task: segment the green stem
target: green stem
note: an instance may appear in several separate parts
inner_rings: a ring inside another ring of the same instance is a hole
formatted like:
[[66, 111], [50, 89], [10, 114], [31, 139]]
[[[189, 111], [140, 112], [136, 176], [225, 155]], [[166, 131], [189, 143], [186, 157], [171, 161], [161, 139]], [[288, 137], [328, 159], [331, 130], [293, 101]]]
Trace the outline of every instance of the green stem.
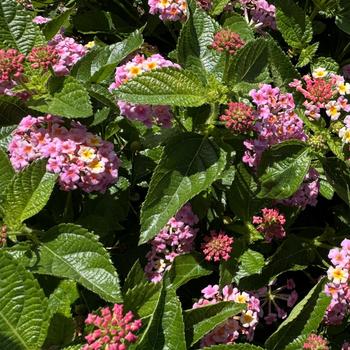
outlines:
[[65, 221], [69, 221], [71, 218], [70, 212], [72, 207], [72, 193], [70, 190], [67, 194], [65, 205], [64, 211], [63, 214], [63, 220]]
[[174, 114], [173, 117], [182, 130], [186, 132], [188, 131], [184, 125], [183, 124], [181, 120]]
[[228, 77], [229, 71], [231, 60], [231, 56], [229, 52], [226, 52], [225, 57], [225, 63], [223, 77], [223, 81], [225, 84], [226, 86], [228, 83]]
[[319, 8], [316, 6], [315, 6], [310, 16], [310, 20], [313, 21], [316, 16], [317, 16], [319, 12]]

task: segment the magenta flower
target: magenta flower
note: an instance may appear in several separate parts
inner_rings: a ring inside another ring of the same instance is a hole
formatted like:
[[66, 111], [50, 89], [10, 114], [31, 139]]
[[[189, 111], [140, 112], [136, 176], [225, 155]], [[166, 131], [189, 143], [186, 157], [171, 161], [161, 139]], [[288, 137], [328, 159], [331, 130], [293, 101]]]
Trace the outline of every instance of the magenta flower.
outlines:
[[204, 243], [201, 244], [201, 248], [205, 257], [205, 259], [209, 261], [213, 260], [216, 262], [222, 260], [227, 260], [230, 258], [230, 254], [232, 250], [232, 245], [234, 241], [232, 237], [228, 236], [225, 232], [221, 231], [217, 232], [212, 230], [209, 235], [204, 237]]
[[150, 241], [152, 248], [146, 255], [148, 262], [145, 268], [146, 274], [150, 281], [155, 282], [155, 283], [161, 281], [165, 272], [171, 268], [172, 263], [176, 256], [190, 252], [193, 248], [193, 243], [198, 230], [192, 227], [198, 223], [198, 217], [193, 212], [190, 204], [186, 204], [174, 217], [169, 220], [167, 224], [158, 234], [155, 238]]
[[147, 0], [150, 7], [150, 14], [154, 15], [158, 14], [160, 19], [163, 21], [175, 21], [182, 20], [186, 19], [188, 11], [187, 4], [187, 0]]
[[115, 147], [110, 142], [104, 141], [99, 137], [87, 131], [86, 127], [79, 123], [72, 123], [70, 130], [63, 126], [63, 120], [57, 117], [48, 116], [34, 118], [30, 116], [23, 118], [18, 127], [13, 133], [12, 139], [8, 147], [11, 162], [14, 168], [18, 171], [22, 169], [36, 159], [47, 158], [47, 170], [54, 173], [59, 174], [58, 181], [62, 189], [67, 191], [79, 188], [87, 192], [96, 191], [105, 192], [109, 185], [116, 182], [118, 177], [119, 160], [113, 149]]
[[49, 18], [41, 16], [37, 16], [33, 19], [33, 23], [38, 24], [44, 24], [49, 22], [50, 20], [51, 22], [51, 18]]
[[94, 350], [98, 349], [111, 350], [126, 350], [131, 343], [135, 343], [138, 337], [134, 333], [140, 329], [142, 325], [141, 319], [134, 320], [134, 314], [130, 311], [124, 315], [123, 312], [123, 305], [119, 304], [115, 304], [113, 309], [106, 307], [101, 309], [98, 315], [89, 313], [85, 321], [86, 325], [90, 326], [94, 326], [94, 330], [85, 337], [87, 344], [83, 346], [82, 350]]

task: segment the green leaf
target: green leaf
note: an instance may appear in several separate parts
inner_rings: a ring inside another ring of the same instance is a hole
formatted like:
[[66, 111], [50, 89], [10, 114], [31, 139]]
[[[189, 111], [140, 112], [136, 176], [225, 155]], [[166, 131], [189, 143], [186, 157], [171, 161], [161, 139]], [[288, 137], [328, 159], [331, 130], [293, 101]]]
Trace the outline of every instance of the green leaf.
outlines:
[[0, 149], [4, 152], [6, 153], [8, 149], [8, 145], [10, 142], [12, 138], [12, 133], [17, 127], [17, 125], [13, 125], [15, 126], [10, 126], [0, 127]]
[[228, 203], [232, 211], [241, 218], [245, 221], [250, 221], [253, 215], [263, 206], [264, 200], [257, 198], [258, 189], [258, 185], [254, 178], [245, 165], [239, 164], [236, 169], [235, 177], [230, 189], [227, 194]]
[[138, 259], [136, 261], [129, 272], [124, 282], [123, 289], [125, 292], [135, 287], [136, 285], [147, 282], [145, 275], [144, 269], [142, 267]]
[[321, 161], [328, 181], [340, 198], [350, 207], [350, 168], [342, 161], [336, 158], [325, 158], [321, 160]]
[[117, 65], [130, 54], [140, 47], [143, 42], [143, 38], [141, 32], [138, 30], [131, 34], [123, 41], [107, 46], [94, 48], [81, 59], [77, 63], [73, 68], [71, 74], [73, 76], [80, 81], [85, 82], [91, 82], [98, 83], [110, 77], [113, 73]]
[[129, 102], [139, 104], [162, 105], [170, 105], [190, 107], [200, 106], [208, 101], [209, 91], [197, 77], [193, 72], [170, 67], [146, 72], [132, 79], [121, 85], [118, 89], [113, 91], [118, 99]]
[[47, 23], [45, 25], [43, 28], [43, 33], [47, 41], [53, 38], [59, 31], [68, 21], [71, 14], [75, 11], [75, 7], [73, 7], [53, 18]]
[[336, 17], [336, 21], [335, 22], [338, 27], [339, 28], [345, 32], [345, 33], [350, 34], [350, 5], [349, 1], [345, 0], [339, 0], [338, 5], [339, 9]]
[[276, 86], [287, 87], [289, 83], [296, 79], [300, 78], [298, 71], [297, 71], [289, 58], [283, 51], [275, 41], [272, 38], [268, 40], [269, 59], [269, 66], [273, 80]]
[[75, 331], [76, 325], [75, 321], [71, 318], [69, 318], [61, 314], [55, 314], [51, 319], [47, 337], [43, 346], [43, 349], [62, 349], [66, 345], [70, 344], [74, 338]]
[[187, 20], [182, 29], [178, 40], [177, 51], [176, 49], [179, 64], [183, 67], [193, 69], [194, 58], [196, 58], [197, 66], [204, 68], [209, 72], [219, 73], [219, 75], [222, 75], [224, 66], [224, 56], [209, 47], [213, 40], [215, 32], [220, 28], [219, 24], [201, 9], [197, 8], [192, 16]]
[[222, 13], [227, 5], [230, 3], [230, 0], [213, 0], [212, 3], [213, 3], [211, 9], [210, 8], [210, 13], [212, 16], [216, 16]]
[[324, 278], [316, 284], [309, 292], [293, 309], [286, 320], [285, 319], [278, 328], [266, 341], [265, 345], [267, 350], [278, 350], [283, 349], [293, 340], [298, 336], [302, 334], [308, 334], [317, 329], [324, 316], [326, 309], [329, 304], [330, 299], [322, 294], [324, 293], [323, 289], [324, 289], [325, 280]]
[[260, 274], [265, 264], [265, 260], [263, 255], [260, 253], [250, 249], [247, 249], [242, 255], [239, 260], [240, 262], [239, 268], [235, 277], [236, 284], [237, 283], [238, 283], [241, 278], [255, 274]]
[[11, 181], [15, 173], [10, 161], [6, 153], [1, 149], [0, 150], [0, 170], [1, 168], [0, 177], [0, 195], [4, 194], [5, 190]]
[[26, 10], [14, 0], [0, 0], [0, 47], [5, 49], [10, 48], [17, 49], [26, 55], [34, 45], [38, 34], [37, 26], [32, 22], [33, 18], [32, 12]]
[[303, 269], [314, 260], [314, 255], [313, 246], [305, 243], [299, 240], [294, 236], [289, 234], [289, 238], [284, 241], [278, 248], [276, 252], [267, 260], [264, 266], [259, 274], [255, 274], [240, 279], [239, 286], [241, 289], [250, 290], [255, 290], [266, 285], [284, 272], [294, 270], [301, 270]]
[[241, 304], [228, 301], [224, 301], [216, 304], [200, 307], [195, 309], [186, 310], [184, 316], [186, 331], [186, 337], [188, 342], [191, 346], [198, 342], [202, 338], [211, 331], [224, 322], [229, 318], [232, 317], [245, 310], [246, 306], [245, 304]]
[[18, 229], [25, 220], [35, 215], [43, 209], [49, 199], [56, 181], [58, 175], [46, 172], [46, 161], [42, 160], [33, 163], [22, 171], [16, 174], [8, 185], [5, 192], [3, 207], [5, 215], [4, 222], [12, 229]]
[[40, 349], [45, 339], [48, 326], [48, 304], [47, 299], [34, 276], [28, 272], [9, 255], [4, 251], [0, 251], [0, 346], [2, 350], [31, 350]]
[[0, 125], [7, 125], [12, 126], [19, 123], [22, 118], [30, 114], [30, 110], [26, 106], [23, 101], [20, 100], [16, 97], [4, 95], [0, 95], [0, 110], [1, 118]]
[[225, 21], [223, 25], [224, 28], [227, 28], [239, 34], [242, 39], [246, 41], [250, 41], [254, 39], [254, 33], [252, 29], [246, 21], [242, 16], [236, 13], [231, 13], [230, 16]]
[[191, 252], [193, 253], [181, 255], [175, 258], [173, 263], [169, 274], [171, 279], [171, 284], [174, 289], [176, 289], [185, 284], [189, 281], [197, 278], [211, 274], [212, 270], [209, 264], [205, 262], [202, 256], [195, 252]]
[[226, 164], [226, 153], [216, 145], [212, 140], [197, 134], [187, 133], [172, 137], [164, 148], [161, 160], [154, 172], [150, 183], [147, 195], [142, 207], [141, 216], [141, 229], [140, 244], [147, 242], [155, 236], [165, 225], [172, 216], [176, 214], [178, 210], [192, 198], [202, 191], [207, 189], [214, 181], [218, 179]]
[[82, 84], [73, 77], [70, 76], [65, 79], [62, 89], [51, 97], [46, 104], [38, 105], [34, 104], [30, 107], [41, 112], [60, 116], [70, 118], [86, 118], [91, 116], [93, 112], [88, 92]]
[[73, 224], [61, 224], [54, 227], [45, 233], [42, 238], [42, 244], [39, 248], [40, 253], [40, 258], [37, 263], [33, 268], [36, 272], [70, 279], [79, 283], [86, 288], [94, 292], [107, 301], [112, 302], [121, 302], [121, 297], [118, 276], [111, 261], [108, 253], [98, 240], [98, 237], [81, 227]]
[[264, 152], [261, 161], [258, 172], [261, 188], [258, 197], [262, 198], [283, 199], [288, 198], [296, 192], [302, 183], [309, 169], [311, 161], [308, 148], [307, 148], [305, 143], [297, 141], [286, 141], [284, 142], [273, 146], [268, 150]]
[[321, 195], [325, 198], [329, 200], [330, 200], [333, 198], [335, 190], [334, 189], [332, 185], [325, 179], [324, 180], [321, 176], [320, 181], [320, 188], [319, 190]]
[[76, 282], [69, 280], [62, 280], [58, 286], [50, 296], [49, 299], [49, 308], [51, 315], [59, 313], [68, 318], [72, 316], [71, 313], [71, 305], [75, 300], [79, 298], [79, 294], [77, 289]]
[[98, 10], [94, 10], [92, 11], [85, 11], [87, 12], [77, 14], [73, 19], [73, 23], [75, 28], [80, 32], [86, 34], [107, 33], [111, 33], [115, 31], [115, 27], [110, 12]]
[[303, 49], [302, 49], [297, 65], [297, 67], [303, 67], [311, 62], [319, 46], [319, 43], [317, 42], [307, 47]]
[[281, 33], [284, 39], [291, 47], [296, 48], [301, 50], [309, 44], [312, 39], [313, 33], [312, 27], [312, 23], [309, 17], [305, 15], [304, 10], [299, 7], [293, 0], [277, 0], [276, 3], [277, 9], [276, 14], [276, 18], [277, 26]]
[[234, 57], [233, 57], [229, 75], [232, 83], [247, 82], [255, 82], [257, 77], [260, 75], [266, 66], [268, 61], [268, 50], [267, 41], [263, 39], [259, 38], [260, 39], [253, 40], [247, 43], [244, 47], [239, 50]]

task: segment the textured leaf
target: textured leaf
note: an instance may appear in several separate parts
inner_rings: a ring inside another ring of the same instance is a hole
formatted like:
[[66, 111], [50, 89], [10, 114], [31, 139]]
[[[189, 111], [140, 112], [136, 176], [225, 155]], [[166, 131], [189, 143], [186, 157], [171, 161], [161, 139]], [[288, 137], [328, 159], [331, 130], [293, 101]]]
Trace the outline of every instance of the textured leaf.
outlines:
[[286, 55], [275, 41], [272, 38], [268, 40], [269, 58], [269, 66], [273, 80], [276, 86], [287, 87], [289, 83], [296, 79], [301, 77], [297, 71], [287, 55]]
[[32, 21], [33, 17], [31, 12], [26, 10], [14, 0], [0, 0], [0, 47], [5, 48], [13, 48], [18, 50], [25, 54], [29, 52], [34, 45], [38, 33], [36, 25]]
[[211, 305], [205, 306], [194, 309], [186, 310], [184, 315], [187, 337], [188, 344], [192, 345], [196, 343], [207, 334], [225, 321], [229, 318], [236, 315], [245, 309], [247, 305], [226, 301]]
[[154, 172], [150, 183], [148, 192], [141, 211], [141, 230], [140, 243], [145, 243], [154, 237], [177, 211], [193, 197], [209, 187], [220, 175], [224, 168], [226, 163], [225, 152], [218, 147], [213, 141], [205, 137], [196, 134], [189, 133], [173, 136], [164, 149], [161, 160]]
[[232, 83], [245, 82], [255, 82], [256, 78], [261, 74], [263, 70], [266, 66], [268, 61], [268, 50], [267, 41], [261, 38], [249, 42], [242, 48], [237, 52], [232, 61], [231, 67], [229, 75]]
[[75, 7], [73, 7], [53, 18], [47, 23], [45, 25], [43, 29], [43, 33], [46, 39], [49, 40], [51, 39], [57, 34], [64, 24], [68, 22], [69, 18], [74, 11], [75, 11]]
[[29, 106], [32, 108], [41, 112], [50, 114], [57, 115], [69, 118], [83, 118], [90, 117], [93, 113], [89, 95], [85, 87], [74, 78], [70, 76], [65, 79], [62, 90], [54, 94], [54, 96], [49, 100], [47, 104], [41, 105], [35, 105]]
[[130, 289], [134, 288], [135, 285], [142, 284], [146, 282], [148, 282], [147, 281], [144, 270], [141, 265], [139, 261], [140, 260], [137, 260], [132, 267], [127, 276], [124, 282], [123, 287], [123, 291], [126, 292]]
[[338, 3], [339, 9], [337, 13], [336, 20], [336, 25], [347, 34], [350, 34], [350, 4], [348, 0], [339, 0]]
[[127, 39], [112, 45], [96, 48], [92, 50], [80, 60], [77, 63], [74, 67], [71, 74], [81, 81], [85, 82], [89, 81], [99, 83], [112, 75], [117, 65], [130, 54], [141, 46], [143, 42], [142, 36], [139, 29], [131, 34]]
[[77, 289], [76, 282], [68, 280], [62, 280], [59, 285], [49, 297], [49, 309], [52, 316], [56, 313], [59, 313], [68, 318], [71, 317], [71, 305], [75, 300], [79, 298], [79, 294]]
[[319, 190], [321, 195], [325, 198], [329, 200], [330, 200], [333, 198], [334, 194], [334, 189], [332, 185], [326, 180], [321, 177], [320, 182], [320, 188]]
[[207, 102], [209, 93], [201, 81], [191, 71], [181, 70], [174, 68], [164, 68], [144, 73], [136, 77], [121, 85], [118, 89], [113, 91], [117, 98], [124, 101], [140, 104], [161, 105], [192, 106], [199, 106]]
[[320, 280], [309, 292], [293, 309], [286, 320], [285, 319], [278, 328], [266, 341], [265, 345], [267, 350], [278, 350], [283, 349], [294, 339], [301, 334], [308, 334], [317, 329], [319, 324], [322, 320], [326, 309], [329, 303], [330, 299], [319, 295], [324, 293], [323, 290], [325, 282], [325, 279]]
[[177, 47], [177, 53], [178, 61], [182, 67], [193, 69], [193, 57], [197, 58], [197, 65], [204, 68], [209, 72], [223, 73], [224, 63], [224, 56], [212, 49], [208, 46], [213, 42], [214, 33], [219, 29], [219, 24], [205, 12], [197, 8], [192, 16], [187, 21], [182, 28]]
[[0, 177], [0, 195], [4, 194], [5, 190], [11, 181], [15, 173], [9, 160], [7, 155], [4, 151], [0, 149], [0, 170], [1, 168]]
[[48, 326], [48, 311], [47, 307], [48, 303], [43, 291], [36, 280], [31, 273], [27, 272], [22, 265], [17, 263], [14, 259], [5, 252], [1, 250], [0, 255], [0, 346], [2, 350], [33, 350], [40, 349], [45, 339]]
[[87, 11], [83, 13], [80, 13], [73, 18], [73, 23], [76, 29], [80, 32], [85, 34], [106, 33], [110, 33], [116, 30], [115, 29], [110, 12], [98, 10], [93, 10], [91, 11]]
[[350, 205], [350, 169], [345, 163], [340, 160], [336, 158], [322, 158], [322, 164], [324, 168], [327, 179], [338, 195], [349, 207]]
[[33, 163], [13, 177], [7, 188], [5, 193], [3, 206], [5, 215], [4, 220], [7, 225], [13, 229], [15, 229], [19, 227], [23, 221], [35, 215], [43, 209], [49, 199], [56, 181], [57, 176], [58, 175], [46, 172], [46, 161], [42, 160]]
[[319, 44], [318, 42], [311, 45], [306, 47], [307, 48], [302, 49], [297, 65], [297, 67], [303, 67], [311, 62], [318, 48]]
[[239, 279], [244, 278], [242, 277], [249, 276], [255, 274], [260, 274], [261, 271], [265, 264], [265, 260], [263, 255], [261, 253], [248, 249], [248, 250], [244, 252], [240, 258], [240, 263], [239, 268], [235, 277], [235, 280], [237, 284], [239, 280]]
[[290, 46], [294, 48], [303, 49], [312, 39], [313, 32], [312, 27], [312, 23], [309, 17], [305, 15], [304, 10], [297, 6], [293, 0], [278, 0], [276, 3], [277, 7], [276, 18], [277, 26], [281, 33], [284, 39]]
[[238, 33], [242, 39], [246, 40], [244, 41], [249, 41], [254, 39], [254, 33], [252, 29], [246, 21], [242, 16], [236, 13], [231, 13], [230, 16], [225, 21], [223, 25], [224, 28], [228, 28], [234, 32]]
[[197, 278], [211, 274], [212, 270], [209, 264], [206, 263], [201, 255], [197, 253], [193, 252], [192, 253], [183, 255], [176, 257], [170, 271], [171, 280], [171, 284], [174, 289], [176, 289], [185, 284], [189, 281]]
[[11, 141], [12, 137], [12, 132], [17, 128], [17, 124], [16, 126], [14, 125], [15, 126], [10, 126], [0, 127], [0, 148], [3, 152], [7, 152], [9, 142]]
[[283, 199], [291, 196], [298, 190], [310, 167], [311, 159], [305, 144], [301, 142], [291, 141], [287, 141], [280, 144], [273, 146], [268, 150], [264, 152], [261, 161], [259, 168], [259, 177], [261, 189], [257, 197], [264, 198]]
[[151, 316], [155, 310], [160, 298], [161, 294], [161, 283], [155, 283], [146, 282], [142, 283], [136, 284], [132, 288], [127, 290], [127, 291], [124, 295], [124, 301], [125, 309], [132, 310], [137, 313], [140, 317], [145, 318]]
[[249, 221], [254, 214], [263, 206], [264, 200], [257, 198], [258, 189], [258, 185], [252, 175], [243, 164], [239, 164], [236, 169], [235, 179], [232, 184], [230, 189], [227, 194], [228, 202], [231, 209], [234, 213], [246, 221]]
[[289, 235], [289, 238], [284, 241], [277, 250], [266, 262], [260, 273], [245, 277], [240, 279], [239, 285], [241, 289], [250, 290], [256, 290], [266, 285], [273, 280], [279, 275], [284, 272], [294, 270], [300, 270], [304, 269], [306, 265], [310, 264], [314, 258], [313, 247], [299, 240], [291, 235]]
[[0, 125], [5, 126], [12, 126], [19, 123], [22, 118], [30, 114], [30, 110], [26, 106], [23, 101], [20, 100], [16, 97], [4, 95], [0, 95], [0, 112], [1, 116]]
[[40, 251], [40, 258], [34, 267], [36, 272], [61, 277], [68, 278], [77, 282], [100, 296], [104, 299], [111, 302], [121, 302], [121, 294], [119, 288], [118, 276], [107, 252], [94, 234], [79, 226], [72, 224], [61, 224], [51, 229], [44, 234], [42, 238], [42, 244], [39, 249]]
[[66, 345], [70, 344], [74, 338], [75, 331], [76, 325], [73, 319], [65, 316], [59, 313], [54, 315], [51, 319], [50, 324], [45, 342], [42, 349], [46, 350], [53, 349], [62, 349]]

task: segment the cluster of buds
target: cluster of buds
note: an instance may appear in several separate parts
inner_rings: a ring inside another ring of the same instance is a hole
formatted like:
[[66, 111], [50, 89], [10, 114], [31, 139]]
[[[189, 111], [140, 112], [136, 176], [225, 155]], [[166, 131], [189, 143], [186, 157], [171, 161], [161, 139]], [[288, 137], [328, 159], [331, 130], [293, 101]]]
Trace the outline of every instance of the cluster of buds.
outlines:
[[165, 272], [170, 269], [175, 258], [177, 256], [190, 252], [193, 248], [193, 243], [198, 230], [193, 227], [200, 220], [193, 212], [190, 204], [186, 204], [175, 216], [170, 219], [165, 227], [159, 232], [155, 238], [150, 241], [152, 248], [146, 255], [148, 262], [145, 268], [146, 274], [149, 280], [155, 283], [161, 281]]
[[210, 11], [213, 5], [213, 0], [197, 0], [197, 2], [198, 6], [204, 10], [205, 11]]
[[231, 285], [226, 285], [221, 291], [218, 285], [209, 285], [201, 291], [203, 295], [193, 306], [193, 308], [197, 308], [223, 301], [232, 301], [236, 303], [246, 304], [246, 310], [235, 316], [229, 318], [222, 324], [218, 326], [208, 334], [201, 340], [201, 347], [208, 347], [217, 344], [233, 344], [241, 336], [245, 337], [250, 342], [253, 338], [255, 329], [258, 322], [258, 314], [260, 311], [260, 303], [259, 299], [252, 295], [245, 292], [241, 292], [236, 288]]
[[7, 241], [7, 227], [5, 224], [1, 226], [0, 239], [0, 246], [5, 246]]
[[184, 20], [187, 18], [188, 10], [187, 0], [147, 0], [150, 7], [150, 14], [154, 15], [158, 14], [160, 19], [163, 21], [173, 21]]
[[[157, 53], [147, 58], [142, 55], [136, 55], [132, 60], [121, 66], [117, 67], [115, 74], [115, 81], [109, 86], [109, 90], [112, 91], [129, 80], [134, 78], [144, 72], [147, 72], [155, 69], [159, 69], [167, 67], [171, 67], [180, 68], [180, 66], [166, 59]], [[150, 127], [155, 124], [165, 127], [170, 127], [171, 125], [172, 114], [169, 106], [136, 105], [122, 101], [117, 101], [122, 115], [131, 120], [137, 120], [143, 123], [145, 126]]]
[[46, 45], [47, 46], [42, 46], [33, 48], [29, 54], [28, 53], [27, 59], [31, 64], [32, 69], [37, 69], [41, 68], [46, 71], [47, 71], [50, 66], [54, 66], [58, 61], [59, 57], [58, 53], [56, 49], [50, 46]]
[[327, 295], [331, 296], [331, 302], [327, 310], [326, 317], [326, 323], [332, 325], [337, 325], [341, 324], [345, 317], [349, 314], [350, 308], [350, 239], [344, 239], [341, 244], [341, 248], [335, 248], [331, 249], [328, 256], [332, 264], [329, 268], [327, 273], [329, 281], [324, 288]]
[[225, 232], [221, 231], [217, 232], [212, 230], [209, 235], [204, 237], [204, 243], [201, 244], [201, 248], [206, 260], [209, 261], [213, 260], [215, 262], [222, 260], [226, 261], [230, 258], [230, 254], [232, 250], [232, 246], [234, 239], [226, 234]]
[[245, 43], [241, 38], [239, 34], [234, 32], [229, 29], [221, 29], [221, 30], [217, 32], [214, 36], [213, 43], [212, 41], [211, 48], [219, 52], [226, 52], [231, 55], [233, 55], [241, 48], [245, 45]]
[[126, 350], [130, 344], [135, 343], [138, 337], [134, 334], [141, 328], [142, 324], [141, 319], [134, 320], [134, 314], [130, 311], [124, 315], [123, 310], [123, 305], [119, 304], [115, 304], [112, 309], [108, 307], [102, 308], [99, 313], [101, 315], [89, 314], [84, 323], [89, 327], [93, 326], [93, 331], [85, 337], [87, 343], [82, 348], [82, 350], [94, 350], [98, 349], [111, 350]]
[[326, 339], [319, 335], [312, 333], [311, 333], [306, 340], [303, 345], [303, 349], [316, 350], [329, 350], [328, 343], [328, 342]]
[[258, 317], [264, 318], [265, 323], [268, 325], [275, 323], [279, 319], [285, 319], [287, 315], [286, 309], [292, 308], [295, 304], [298, 298], [298, 295], [295, 289], [295, 284], [292, 279], [288, 279], [285, 285], [274, 288], [277, 281], [274, 281], [267, 286], [259, 289], [254, 294], [260, 301], [261, 306], [261, 310]]
[[254, 120], [255, 120], [253, 113], [253, 109], [245, 103], [237, 102], [230, 102], [227, 109], [225, 110], [223, 115], [220, 116], [220, 120], [225, 123], [225, 127], [237, 134], [247, 133], [253, 129]]
[[119, 159], [114, 151], [114, 147], [112, 143], [103, 140], [98, 136], [87, 131], [86, 127], [79, 123], [72, 123], [72, 127], [68, 130], [64, 125], [64, 121], [60, 118], [49, 115], [35, 118], [31, 116], [25, 117], [19, 124], [17, 128], [13, 133], [12, 139], [8, 147], [11, 162], [14, 168], [18, 171], [22, 169], [35, 160], [44, 158], [48, 159], [47, 166], [48, 171], [54, 173], [59, 174], [58, 181], [62, 189], [67, 191], [79, 188], [87, 192], [96, 191], [105, 192], [108, 186], [116, 182], [118, 177]]
[[257, 225], [256, 230], [263, 234], [267, 242], [271, 242], [273, 238], [274, 239], [281, 239], [285, 237], [286, 233], [284, 226], [286, 220], [284, 215], [279, 213], [279, 209], [272, 209], [264, 208], [260, 211], [262, 212], [262, 216], [253, 216], [253, 221], [252, 219], [253, 224]]

